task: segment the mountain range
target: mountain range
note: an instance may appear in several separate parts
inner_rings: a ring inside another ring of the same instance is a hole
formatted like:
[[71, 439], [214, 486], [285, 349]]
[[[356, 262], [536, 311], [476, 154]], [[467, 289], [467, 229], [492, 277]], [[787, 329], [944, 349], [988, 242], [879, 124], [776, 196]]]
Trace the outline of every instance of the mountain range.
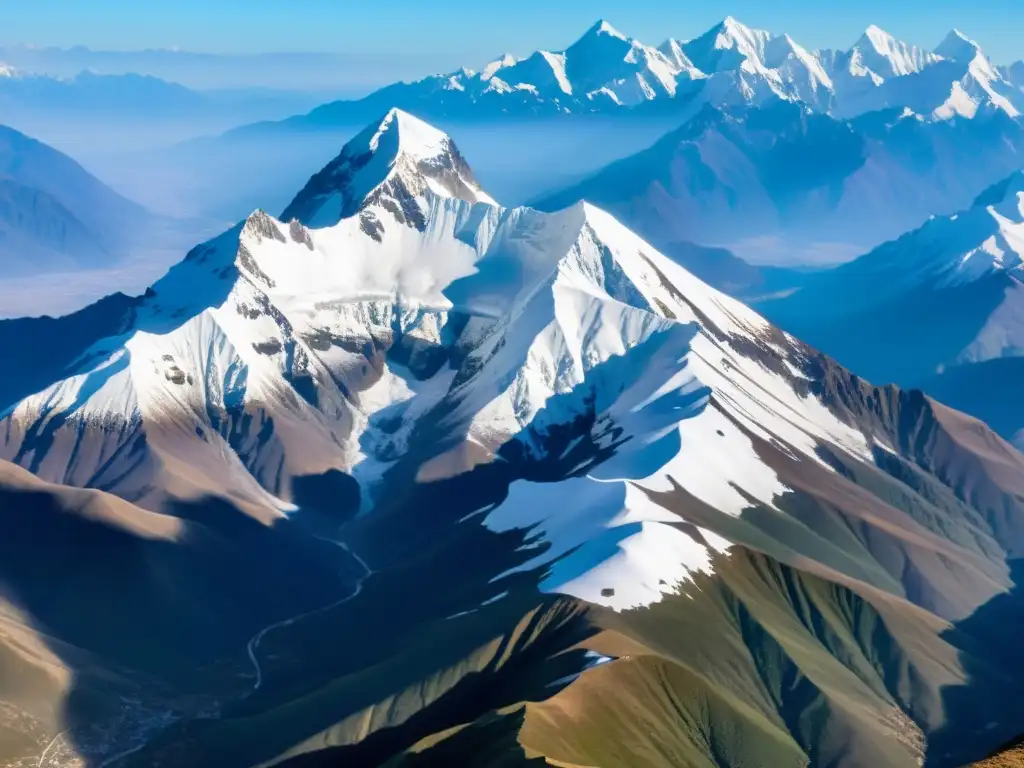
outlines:
[[7, 67], [0, 79], [0, 102], [6, 110], [31, 109], [50, 111], [102, 111], [119, 112], [145, 110], [156, 110], [161, 113], [200, 110], [205, 104], [205, 99], [198, 93], [182, 86], [153, 77], [134, 74], [116, 75], [101, 75], [86, 70], [68, 79], [26, 73]]
[[672, 38], [655, 47], [629, 37], [602, 20], [562, 52], [538, 51], [520, 59], [508, 53], [476, 70], [466, 68], [409, 82], [395, 83], [358, 100], [333, 102], [279, 124], [262, 124], [238, 130], [269, 132], [300, 128], [317, 129], [366, 120], [395, 104], [435, 118], [485, 119], [566, 114], [620, 114], [625, 110], [691, 114], [707, 104], [717, 107], [758, 106], [777, 100], [800, 102], [822, 113], [845, 119], [881, 109], [907, 108], [928, 119], [972, 118], [997, 112], [1015, 118], [1024, 110], [1020, 65], [1000, 68], [990, 61], [977, 43], [954, 29], [932, 53], [907, 45], [871, 25], [848, 51], [809, 51], [787, 35], [752, 29], [730, 17], [693, 40], [681, 41]]
[[255, 120], [277, 118], [308, 109], [333, 95], [332, 91], [275, 90], [267, 88], [216, 89], [194, 90], [172, 81], [136, 73], [105, 74], [85, 69], [65, 78], [0, 65], [0, 101], [5, 123], [34, 135], [44, 132], [59, 135], [74, 133], [61, 126], [63, 122], [74, 121], [78, 131], [98, 121], [113, 133], [125, 121], [139, 131], [139, 122], [147, 124], [188, 122], [196, 126], [193, 136]]
[[874, 386], [697, 278], [603, 210], [584, 201], [555, 212], [503, 207], [489, 196], [450, 137], [400, 109], [373, 121], [299, 191], [279, 218], [260, 211], [193, 250], [140, 298], [115, 296], [70, 318], [0, 322], [0, 349], [39, 350], [47, 365], [14, 366], [0, 389], [0, 692], [3, 759], [44, 768], [81, 761], [103, 766], [600, 765], [604, 768], [699, 766], [959, 766], [1012, 739], [1024, 726], [1012, 563], [1024, 545], [1024, 456], [982, 424], [913, 390]]

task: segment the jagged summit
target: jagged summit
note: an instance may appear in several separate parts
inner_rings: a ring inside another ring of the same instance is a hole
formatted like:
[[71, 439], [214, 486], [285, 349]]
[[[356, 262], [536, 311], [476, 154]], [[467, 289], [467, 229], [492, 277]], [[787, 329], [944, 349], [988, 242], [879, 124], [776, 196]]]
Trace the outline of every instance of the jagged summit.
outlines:
[[338, 157], [312, 178], [281, 215], [284, 221], [295, 219], [308, 226], [317, 227], [329, 225], [354, 214], [369, 202], [392, 198], [397, 210], [405, 210], [408, 199], [420, 196], [426, 189], [445, 197], [454, 197], [474, 202], [495, 202], [479, 186], [451, 138], [427, 123], [400, 109], [393, 108], [379, 121], [373, 123], [345, 145]]
[[734, 34], [742, 34], [751, 29], [751, 28], [741, 22], [736, 17], [729, 15], [724, 18], [717, 26], [718, 28], [730, 31]]
[[717, 40], [727, 45], [729, 41], [740, 35], [748, 28], [732, 16], [727, 16], [716, 24], [697, 36], [685, 41], [687, 45], [705, 38], [713, 41]]
[[575, 62], [578, 66], [599, 67], [605, 67], [611, 62], [602, 60], [605, 57], [617, 57], [632, 46], [644, 46], [640, 42], [620, 31], [604, 20], [600, 20], [592, 26], [570, 46], [564, 52], [568, 60], [572, 59], [575, 51], [577, 57], [590, 51], [600, 58], [596, 60], [586, 62], [582, 61]]
[[886, 41], [894, 39], [889, 33], [880, 27], [874, 24], [870, 24], [865, 30], [861, 39], [867, 39], [873, 42], [878, 41]]
[[455, 98], [473, 100], [482, 105], [510, 101], [524, 102], [529, 110], [552, 109], [559, 113], [599, 110], [610, 105], [632, 105], [662, 97], [674, 96], [679, 68], [664, 53], [623, 35], [603, 19], [592, 26], [564, 51], [539, 50], [520, 60], [505, 58], [494, 61], [486, 66], [479, 80], [455, 77], [453, 88], [460, 94]]
[[504, 55], [486, 64], [481, 71], [480, 76], [481, 80], [488, 81], [502, 69], [514, 66], [520, 60], [511, 53], [505, 53]]
[[446, 134], [407, 112], [397, 108], [392, 108], [375, 128], [372, 124], [349, 143], [360, 149], [365, 144], [367, 150], [375, 153], [379, 152], [394, 156], [402, 153], [418, 159], [434, 157], [446, 151], [446, 143], [451, 141]]
[[767, 31], [751, 29], [733, 17], [729, 16], [717, 25], [698, 37], [684, 44], [683, 49], [691, 61], [702, 71], [708, 74], [724, 70], [738, 68], [746, 61], [752, 61], [759, 64], [763, 62], [765, 47], [772, 35]]
[[869, 74], [862, 71], [865, 67], [871, 74], [879, 78], [897, 77], [916, 73], [926, 66], [939, 60], [940, 56], [911, 45], [897, 39], [889, 33], [873, 23], [865, 31], [846, 55], [850, 62], [849, 67], [851, 74], [858, 75]]
[[898, 49], [903, 44], [888, 32], [875, 24], [871, 24], [865, 30], [855, 45], [868, 45], [881, 53]]
[[956, 116], [973, 117], [977, 114], [990, 114], [994, 112], [1002, 112], [1012, 117], [1018, 117], [1024, 107], [1020, 92], [994, 65], [983, 52], [979, 44], [954, 28], [936, 49], [936, 54], [949, 61], [952, 69], [959, 77], [954, 83], [949, 98], [936, 111], [936, 115], [943, 118]]
[[627, 36], [622, 33], [604, 19], [599, 19], [592, 27], [587, 30], [583, 37], [597, 36], [602, 35], [610, 36], [622, 40], [628, 40]]
[[942, 57], [958, 61], [969, 61], [979, 54], [981, 50], [979, 44], [958, 29], [952, 29], [936, 48], [935, 53]]

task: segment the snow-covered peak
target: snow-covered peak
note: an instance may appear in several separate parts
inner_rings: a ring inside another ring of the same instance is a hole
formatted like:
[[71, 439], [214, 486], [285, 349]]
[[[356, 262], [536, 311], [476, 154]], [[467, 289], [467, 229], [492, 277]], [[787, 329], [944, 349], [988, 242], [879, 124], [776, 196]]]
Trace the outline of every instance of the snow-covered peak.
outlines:
[[944, 119], [959, 116], [972, 118], [981, 110], [989, 111], [994, 110], [1001, 111], [1012, 117], [1018, 117], [1024, 107], [1020, 91], [1004, 78], [1003, 74], [987, 57], [977, 43], [958, 30], [952, 30], [936, 50], [943, 58], [948, 60], [957, 78], [952, 83], [952, 88], [947, 99], [935, 111], [935, 116]]
[[865, 30], [863, 34], [862, 39], [867, 41], [877, 50], [881, 51], [893, 48], [898, 44], [895, 38], [875, 24], [871, 24]]
[[977, 44], [958, 31], [951, 32], [935, 52], [928, 52], [897, 40], [879, 28], [872, 25], [848, 52], [832, 55], [830, 69], [836, 87], [835, 116], [850, 117], [874, 111], [908, 108], [929, 119], [973, 118], [977, 115], [999, 111], [1016, 118], [1024, 106], [1019, 93], [1005, 77], [985, 56]]
[[747, 26], [731, 15], [724, 18], [722, 22], [718, 25], [729, 37], [740, 40], [745, 39], [749, 40], [769, 33], [759, 30], [755, 30]]
[[447, 135], [425, 122], [400, 109], [392, 108], [377, 127], [367, 130], [353, 141], [359, 149], [358, 142], [372, 130], [367, 142], [367, 149], [371, 152], [383, 151], [391, 155], [405, 154], [419, 160], [436, 157], [446, 151], [446, 146], [450, 141]]
[[820, 111], [829, 111], [833, 101], [833, 86], [831, 77], [819, 53], [809, 51], [787, 34], [776, 35], [764, 30], [750, 29], [731, 16], [699, 37], [681, 44], [670, 39], [661, 49], [663, 54], [678, 64], [692, 66], [699, 77], [708, 79], [700, 98], [716, 106], [731, 104], [758, 105], [778, 100], [801, 101]]
[[698, 68], [707, 73], [738, 69], [745, 62], [763, 65], [765, 48], [772, 35], [768, 31], [751, 29], [730, 16], [701, 36], [684, 44], [683, 49], [688, 57]]
[[909, 45], [898, 40], [889, 33], [876, 25], [872, 24], [868, 26], [855, 45], [872, 50], [891, 61], [896, 65], [903, 64], [903, 71], [896, 73], [905, 74], [916, 69], [916, 63], [913, 56], [908, 56]]
[[764, 65], [771, 69], [779, 70], [790, 79], [796, 74], [795, 69], [805, 72], [811, 83], [816, 87], [830, 90], [832, 86], [832, 81], [818, 57], [800, 45], [787, 34], [784, 34], [770, 39], [765, 47], [764, 58]]
[[381, 203], [388, 209], [395, 207], [396, 215], [407, 219], [409, 199], [419, 197], [427, 188], [442, 197], [453, 197], [473, 202], [494, 202], [479, 186], [451, 138], [441, 131], [400, 109], [391, 109], [379, 123], [374, 123], [346, 144], [339, 156], [311, 179], [282, 215], [283, 220], [295, 219], [308, 226], [327, 226], [355, 213], [371, 202]]
[[[1003, 76], [998, 69], [986, 56], [978, 43], [958, 30], [954, 29], [947, 36], [937, 49], [938, 53], [945, 58], [968, 66], [969, 75], [976, 79], [986, 92], [991, 92], [994, 88], [998, 90], [1006, 90], [1010, 83], [1005, 83]], [[1000, 103], [995, 106], [1005, 106]]]
[[[459, 75], [441, 76], [440, 81], [451, 80], [453, 85], [441, 84], [442, 90], [463, 92], [466, 98], [496, 106], [502, 98], [521, 102], [533, 110], [547, 108], [557, 112], [594, 111], [604, 106], [634, 105], [657, 98], [675, 95], [677, 77], [683, 68], [663, 52], [625, 36], [605, 21], [600, 21], [587, 30], [579, 39], [563, 51], [539, 50], [520, 60], [507, 55], [486, 65], [477, 78], [467, 78]], [[423, 83], [425, 97], [431, 96], [436, 87], [437, 79]]]
[[637, 104], [663, 96], [675, 95], [676, 78], [681, 69], [664, 53], [620, 33], [605, 22], [599, 22], [560, 55], [559, 61], [564, 68], [564, 76], [571, 93], [580, 98], [610, 97], [615, 104]]
[[605, 20], [602, 19], [597, 22], [585, 33], [584, 38], [591, 36], [609, 36], [623, 41], [628, 40], [627, 36], [622, 33]]
[[480, 78], [485, 81], [489, 80], [498, 72], [502, 69], [514, 66], [519, 60], [511, 54], [505, 53], [502, 57], [490, 62], [484, 66], [480, 74]]
[[[985, 223], [986, 228], [979, 227], [976, 231], [987, 236], [974, 247], [966, 250], [956, 266], [955, 273], [965, 279], [999, 271], [1020, 273], [1024, 264], [1024, 172], [1018, 172], [990, 189], [975, 202], [980, 203], [971, 213]], [[972, 216], [965, 215], [963, 230], [968, 233]], [[958, 219], [953, 217], [951, 224], [955, 225]]]
[[898, 40], [877, 25], [870, 25], [848, 54], [851, 61], [851, 71], [859, 65], [882, 77], [901, 76], [921, 71], [924, 67], [939, 60], [940, 56]]

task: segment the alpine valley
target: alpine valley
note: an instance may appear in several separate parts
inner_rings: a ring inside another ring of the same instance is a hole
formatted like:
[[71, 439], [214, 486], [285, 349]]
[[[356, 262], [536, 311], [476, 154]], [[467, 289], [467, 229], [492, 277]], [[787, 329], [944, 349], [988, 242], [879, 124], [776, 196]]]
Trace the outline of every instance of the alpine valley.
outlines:
[[[300, 190], [278, 218], [262, 211], [193, 250], [138, 298], [116, 294], [69, 317], [0, 321], [4, 367], [0, 396], [0, 761], [9, 766], [189, 766], [598, 766], [602, 768], [956, 766], [985, 756], [1024, 731], [1015, 559], [1024, 552], [1024, 456], [982, 423], [913, 390], [873, 385], [702, 281], [598, 206], [582, 201], [548, 212], [496, 203], [447, 134], [399, 109], [384, 110]], [[734, 23], [708, 36], [657, 52], [596, 27], [587, 44], [617, 46], [631, 74], [577, 72], [571, 48], [555, 70], [545, 55], [495, 69], [560, 73], [591, 101], [636, 101], [647, 93], [678, 89], [683, 70], [693, 81], [786, 83], [805, 89], [825, 79], [791, 41], [752, 36], [740, 51], [720, 41]], [[827, 60], [863, 78], [862, 100], [892, 71], [939, 66], [937, 57], [897, 46], [883, 62], [865, 47]], [[969, 216], [976, 236], [1012, 215], [1004, 196]], [[595, 95], [611, 81], [631, 78], [630, 89]], [[1014, 119], [985, 88], [980, 100]]]

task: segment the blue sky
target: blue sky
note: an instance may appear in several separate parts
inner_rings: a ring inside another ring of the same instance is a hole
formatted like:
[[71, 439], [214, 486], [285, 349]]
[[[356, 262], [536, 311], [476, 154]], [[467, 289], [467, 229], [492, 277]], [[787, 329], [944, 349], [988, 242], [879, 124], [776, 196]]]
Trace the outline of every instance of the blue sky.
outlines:
[[692, 37], [729, 14], [749, 25], [787, 32], [808, 47], [847, 47], [870, 22], [912, 43], [932, 47], [955, 25], [979, 41], [990, 55], [1001, 63], [1024, 58], [1024, 0], [862, 0], [858, 2], [827, 0], [740, 0], [695, 2], [679, 0], [594, 0], [588, 3], [569, 0], [394, 0], [379, 2], [343, 0], [0, 0], [4, 23], [0, 41], [113, 49], [173, 47], [214, 52], [327, 51], [391, 53], [433, 63], [438, 70], [464, 64], [474, 65], [504, 50], [521, 54], [537, 47], [562, 48], [600, 16], [626, 33], [655, 44], [668, 36]]

